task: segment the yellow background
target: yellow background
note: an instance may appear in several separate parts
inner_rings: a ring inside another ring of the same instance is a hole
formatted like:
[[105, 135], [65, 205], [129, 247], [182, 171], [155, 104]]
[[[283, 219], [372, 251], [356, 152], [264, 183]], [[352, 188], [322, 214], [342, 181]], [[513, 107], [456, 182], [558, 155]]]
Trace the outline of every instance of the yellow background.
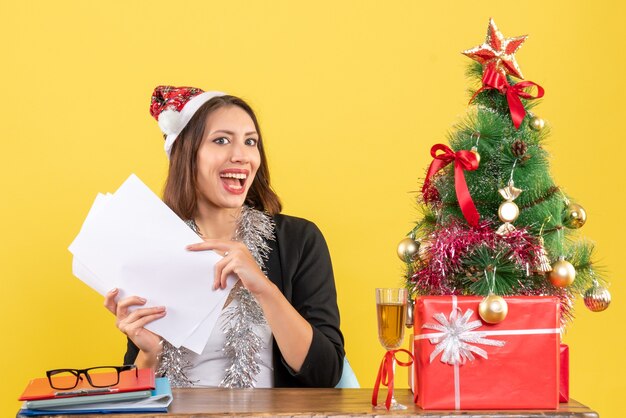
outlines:
[[[71, 257], [67, 249], [98, 192], [114, 191], [132, 171], [159, 194], [167, 168], [160, 131], [147, 112], [151, 90], [158, 84], [189, 85], [226, 91], [249, 100], [259, 115], [269, 153], [274, 184], [285, 205], [285, 212], [315, 221], [326, 235], [334, 263], [347, 353], [363, 387], [371, 387], [383, 350], [377, 343], [373, 288], [400, 285], [402, 266], [395, 253], [396, 246], [418, 216], [413, 199], [428, 163], [430, 146], [440, 141], [467, 108], [465, 69], [469, 60], [458, 53], [483, 42], [490, 15], [506, 36], [531, 35], [517, 56], [525, 77], [546, 87], [546, 99], [536, 110], [554, 129], [547, 145], [552, 155], [552, 174], [561, 185], [587, 209], [589, 220], [581, 233], [597, 242], [597, 259], [607, 267], [614, 303], [607, 312], [595, 315], [579, 304], [576, 320], [564, 339], [571, 345], [571, 395], [607, 417], [618, 417], [623, 398], [625, 329], [624, 200], [624, 122], [626, 94], [623, 78], [626, 6], [619, 2], [527, 2], [325, 1], [305, 2], [279, 1], [87, 1], [23, 2], [3, 0], [0, 4], [0, 96], [1, 174], [0, 221], [1, 339], [0, 416], [12, 416], [19, 405], [16, 399], [29, 379], [55, 367], [80, 367], [121, 362], [125, 344], [100, 296], [71, 275]], [[406, 372], [401, 370], [399, 380], [406, 382]]]

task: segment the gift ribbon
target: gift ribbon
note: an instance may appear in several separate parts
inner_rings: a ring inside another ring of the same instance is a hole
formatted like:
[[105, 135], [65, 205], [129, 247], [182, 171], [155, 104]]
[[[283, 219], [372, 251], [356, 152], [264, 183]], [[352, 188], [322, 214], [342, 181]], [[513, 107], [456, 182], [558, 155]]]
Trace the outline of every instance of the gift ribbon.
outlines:
[[[496, 89], [506, 96], [507, 101], [514, 126], [518, 130], [527, 112], [521, 101], [520, 97], [526, 99], [537, 99], [544, 96], [544, 89], [539, 85], [531, 81], [523, 81], [510, 86], [506, 78], [503, 74], [489, 65], [484, 71], [483, 80], [483, 87], [476, 92], [471, 99], [470, 104], [480, 92], [490, 89]], [[533, 86], [537, 87], [537, 94], [536, 97], [522, 89]]]
[[[465, 170], [472, 171], [478, 169], [478, 162], [475, 154], [466, 150], [462, 150], [455, 152], [450, 148], [443, 144], [435, 144], [431, 149], [431, 156], [434, 158], [429, 167], [422, 190], [423, 195], [427, 191], [430, 186], [431, 178], [440, 170], [453, 161], [455, 166], [455, 187], [457, 199], [463, 214], [468, 223], [475, 228], [479, 224], [479, 214], [474, 204], [468, 189], [464, 174]], [[438, 150], [443, 152], [438, 154]]]
[[443, 313], [437, 313], [432, 317], [440, 323], [436, 324], [426, 323], [421, 328], [436, 330], [441, 332], [424, 335], [432, 344], [436, 344], [435, 350], [430, 355], [431, 364], [437, 356], [441, 353], [441, 361], [446, 364], [455, 365], [463, 364], [467, 361], [473, 361], [475, 358], [473, 353], [483, 358], [488, 359], [487, 352], [474, 344], [502, 347], [506, 342], [498, 340], [490, 340], [485, 338], [486, 332], [473, 331], [482, 326], [482, 321], [478, 320], [468, 322], [473, 313], [471, 309], [467, 310], [464, 315], [459, 315], [461, 309], [457, 308], [452, 310], [448, 319]]
[[[489, 336], [520, 335], [557, 334], [561, 332], [560, 328], [523, 329], [519, 330], [474, 331], [474, 328], [470, 330], [466, 328], [463, 332], [465, 341], [462, 342], [472, 347], [472, 349], [465, 347], [465, 350], [469, 350], [469, 355], [473, 352], [486, 359], [488, 354], [484, 351], [484, 356], [477, 352], [483, 349], [471, 345], [468, 341], [470, 339], [481, 339], [488, 342], [476, 342], [476, 344], [480, 344], [496, 346], [503, 346], [504, 342], [496, 340], [488, 340], [483, 337]], [[474, 323], [466, 323], [473, 312], [469, 309], [462, 318], [458, 320], [458, 311], [457, 296], [452, 296], [452, 310], [449, 321], [443, 313], [438, 313], [432, 316], [442, 325], [436, 324], [424, 324], [422, 328], [438, 330], [445, 328], [442, 332], [429, 333], [416, 335], [413, 339], [418, 340], [427, 339], [433, 344], [439, 344], [447, 338], [454, 338], [454, 333], [459, 330], [453, 326], [444, 326], [439, 319], [443, 318], [449, 324], [454, 322], [460, 325], [467, 315], [464, 325], [468, 326]], [[474, 357], [467, 356], [464, 360], [462, 356], [461, 344], [456, 348], [452, 343], [452, 353], [445, 360], [443, 353], [441, 361], [453, 366], [454, 384], [455, 410], [461, 409], [460, 402], [460, 379], [459, 366], [465, 362], [465, 360], [473, 361]], [[430, 359], [431, 363], [439, 353], [446, 351], [443, 349], [438, 351], [435, 355], [431, 354]], [[417, 390], [415, 390], [415, 396], [417, 399]], [[476, 347], [480, 350], [475, 351]], [[434, 352], [437, 351], [437, 345]], [[480, 321], [472, 321], [477, 322], [483, 323]]]
[[[413, 364], [413, 355], [405, 349], [399, 349], [395, 350], [391, 350], [387, 351], [380, 365], [372, 396], [372, 406], [378, 406], [378, 395], [381, 383], [388, 388], [385, 404], [388, 411], [391, 405], [391, 401], [393, 397], [394, 385], [394, 361], [401, 366], [409, 366]], [[405, 352], [409, 357], [409, 362], [401, 362], [395, 355], [399, 352]]]

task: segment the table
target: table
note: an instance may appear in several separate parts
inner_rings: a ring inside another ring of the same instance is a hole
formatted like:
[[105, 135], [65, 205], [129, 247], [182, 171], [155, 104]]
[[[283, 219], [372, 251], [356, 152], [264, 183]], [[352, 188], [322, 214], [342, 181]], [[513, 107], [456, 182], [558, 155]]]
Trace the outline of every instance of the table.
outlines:
[[[109, 418], [145, 418], [154, 416], [176, 418], [229, 417], [237, 416], [254, 417], [313, 417], [317, 418], [328, 417], [372, 417], [381, 416], [471, 418], [520, 418], [524, 417], [535, 418], [598, 418], [598, 414], [575, 400], [560, 405], [559, 410], [507, 411], [423, 411], [412, 403], [412, 393], [407, 389], [396, 389], [396, 399], [410, 408], [404, 411], [373, 410], [371, 406], [372, 389], [250, 389], [186, 388], [173, 390], [174, 399], [167, 414], [125, 414], [105, 415]], [[57, 418], [92, 418], [96, 415], [57, 415]]]

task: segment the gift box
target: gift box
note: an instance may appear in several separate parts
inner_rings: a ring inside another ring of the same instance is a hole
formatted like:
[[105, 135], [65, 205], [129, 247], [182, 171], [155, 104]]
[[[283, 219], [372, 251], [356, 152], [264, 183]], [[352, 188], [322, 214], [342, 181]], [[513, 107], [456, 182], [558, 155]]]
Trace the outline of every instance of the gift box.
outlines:
[[559, 356], [560, 336], [558, 299], [554, 297], [507, 297], [508, 314], [504, 320], [497, 324], [488, 324], [482, 321], [478, 314], [478, 307], [483, 297], [443, 296], [417, 297], [415, 308], [415, 335], [413, 343], [414, 363], [412, 387], [416, 397], [416, 403], [423, 409], [557, 409], [559, 402]]
[[559, 402], [563, 403], [565, 402], [569, 402], [569, 347], [565, 344], [560, 344], [560, 368], [559, 391]]

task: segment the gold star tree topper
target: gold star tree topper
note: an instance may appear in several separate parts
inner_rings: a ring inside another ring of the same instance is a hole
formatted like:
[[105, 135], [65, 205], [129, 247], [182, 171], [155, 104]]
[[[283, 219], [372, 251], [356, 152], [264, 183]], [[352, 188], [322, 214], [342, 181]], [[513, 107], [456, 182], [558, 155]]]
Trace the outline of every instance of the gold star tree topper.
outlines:
[[481, 45], [463, 52], [463, 54], [473, 59], [482, 64], [484, 69], [490, 68], [499, 72], [514, 76], [520, 79], [524, 79], [514, 55], [517, 50], [522, 46], [528, 35], [525, 35], [512, 38], [505, 38], [495, 24], [494, 20], [490, 18], [489, 25], [485, 42]]

